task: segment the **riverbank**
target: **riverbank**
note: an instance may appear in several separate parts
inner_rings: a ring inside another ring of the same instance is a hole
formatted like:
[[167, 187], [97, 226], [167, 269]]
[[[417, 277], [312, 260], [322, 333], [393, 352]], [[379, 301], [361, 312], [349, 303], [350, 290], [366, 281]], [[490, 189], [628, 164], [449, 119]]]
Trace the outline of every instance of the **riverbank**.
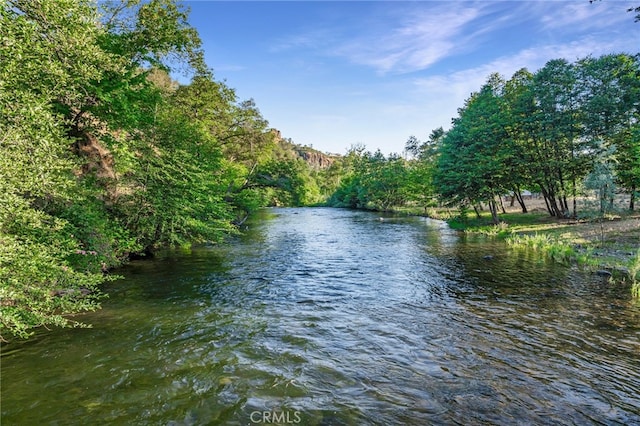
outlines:
[[529, 213], [509, 211], [500, 215], [500, 222], [498, 226], [493, 225], [489, 212], [480, 212], [480, 219], [474, 215], [461, 218], [457, 210], [437, 209], [418, 209], [404, 208], [396, 210], [398, 213], [419, 215], [446, 221], [451, 228], [470, 233], [479, 233], [502, 239], [514, 249], [523, 248], [532, 249], [559, 263], [579, 265], [619, 282], [631, 282], [634, 294], [640, 297], [640, 224], [640, 212], [625, 212], [599, 220], [586, 220], [556, 219], [537, 209]]

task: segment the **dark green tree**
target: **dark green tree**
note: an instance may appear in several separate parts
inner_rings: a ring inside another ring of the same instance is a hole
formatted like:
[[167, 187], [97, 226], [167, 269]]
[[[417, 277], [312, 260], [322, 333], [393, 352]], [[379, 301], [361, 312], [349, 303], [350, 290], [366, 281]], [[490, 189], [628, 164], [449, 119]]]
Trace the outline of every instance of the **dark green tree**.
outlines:
[[640, 184], [637, 173], [639, 139], [635, 130], [638, 122], [640, 107], [640, 67], [637, 57], [621, 54], [614, 54], [593, 58], [589, 57], [577, 62], [581, 73], [582, 96], [581, 103], [585, 125], [584, 138], [591, 140], [593, 145], [598, 147], [600, 152], [610, 152], [610, 158], [605, 160], [613, 164], [617, 182], [631, 194], [630, 208], [633, 209], [636, 190]]
[[67, 135], [64, 119], [56, 105], [62, 100], [73, 105], [83, 99], [84, 88], [101, 75], [100, 65], [110, 60], [96, 45], [101, 30], [95, 25], [95, 13], [90, 4], [83, 2], [5, 2], [0, 2], [0, 127], [0, 242], [0, 336], [13, 335], [24, 337], [30, 335], [32, 327], [43, 325], [73, 326], [81, 324], [65, 315], [95, 309], [99, 306], [97, 286], [104, 281], [98, 256], [105, 256], [84, 245], [73, 231], [73, 223], [53, 215], [58, 206], [82, 202], [84, 194], [74, 173], [78, 164], [69, 149], [72, 142]]
[[433, 175], [435, 170], [438, 150], [440, 144], [445, 134], [443, 128], [439, 127], [431, 132], [427, 141], [423, 142], [419, 140], [415, 137], [411, 136], [405, 145], [405, 151], [410, 158], [407, 164], [408, 169], [407, 182], [407, 193], [409, 200], [421, 204], [425, 209], [429, 206], [435, 204], [436, 194], [434, 190], [433, 179]]
[[487, 203], [491, 212], [493, 223], [498, 224], [498, 204], [497, 199], [513, 185], [512, 178], [505, 167], [514, 155], [506, 127], [505, 115], [501, 103], [501, 95], [504, 84], [501, 77], [493, 74], [479, 92], [473, 94], [459, 111], [459, 116], [453, 120], [453, 127], [444, 137], [440, 148], [434, 180], [435, 189], [443, 199], [457, 205]]
[[123, 261], [130, 254], [158, 244], [180, 244], [219, 237], [229, 227], [227, 205], [221, 201], [220, 152], [209, 136], [166, 100], [174, 88], [157, 71], [179, 63], [199, 74], [206, 73], [197, 34], [186, 22], [186, 11], [169, 0], [102, 2], [103, 14], [94, 2], [86, 0], [7, 0], [0, 2], [0, 166], [0, 321], [3, 335], [29, 336], [31, 327], [50, 324], [62, 326], [79, 325], [67, 315], [97, 308], [100, 297], [99, 284], [108, 278], [103, 272]]

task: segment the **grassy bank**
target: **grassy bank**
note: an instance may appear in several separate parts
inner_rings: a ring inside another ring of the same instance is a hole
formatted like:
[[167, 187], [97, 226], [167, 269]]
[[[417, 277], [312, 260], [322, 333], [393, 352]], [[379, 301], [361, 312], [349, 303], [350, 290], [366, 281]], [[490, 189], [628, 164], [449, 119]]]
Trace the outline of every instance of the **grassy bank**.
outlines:
[[462, 221], [458, 218], [448, 220], [451, 227], [465, 231], [497, 236], [504, 239], [514, 249], [524, 248], [536, 251], [557, 262], [567, 264], [576, 264], [594, 271], [607, 275], [605, 271], [610, 272], [615, 280], [631, 281], [635, 295], [640, 295], [640, 230], [640, 214], [626, 214], [595, 221], [583, 221], [555, 219], [544, 213], [508, 213], [500, 216], [501, 223], [497, 226], [491, 225], [491, 219], [488, 213], [483, 213], [480, 218], [469, 219]]
[[620, 282], [631, 282], [634, 295], [640, 298], [640, 212], [625, 212], [600, 220], [587, 221], [558, 219], [549, 216], [546, 212], [536, 211], [525, 214], [518, 212], [507, 212], [499, 216], [501, 224], [494, 226], [489, 212], [481, 212], [479, 219], [473, 212], [462, 219], [457, 210], [445, 209], [426, 209], [406, 207], [397, 209], [397, 213], [419, 215], [447, 221], [451, 228], [470, 233], [480, 233], [504, 240], [513, 249], [522, 249], [533, 250], [556, 262], [566, 264], [574, 264], [604, 275], [611, 274], [611, 279]]

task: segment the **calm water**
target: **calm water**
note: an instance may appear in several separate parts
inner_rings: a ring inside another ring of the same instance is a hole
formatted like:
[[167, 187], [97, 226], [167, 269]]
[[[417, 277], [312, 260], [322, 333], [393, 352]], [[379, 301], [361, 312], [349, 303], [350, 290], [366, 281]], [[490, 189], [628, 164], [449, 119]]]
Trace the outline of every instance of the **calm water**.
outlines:
[[640, 306], [629, 298], [629, 289], [608, 286], [598, 277], [544, 262], [529, 253], [511, 251], [503, 244], [457, 234], [438, 222], [420, 218], [384, 218], [376, 214], [332, 209], [268, 209], [250, 223], [248, 232], [228, 245], [167, 254], [164, 258], [134, 262], [122, 271], [126, 279], [110, 284], [103, 310], [83, 317], [94, 328], [43, 332], [26, 343], [14, 342], [2, 348], [2, 425], [203, 425], [300, 424], [304, 425], [547, 424], [640, 424]]

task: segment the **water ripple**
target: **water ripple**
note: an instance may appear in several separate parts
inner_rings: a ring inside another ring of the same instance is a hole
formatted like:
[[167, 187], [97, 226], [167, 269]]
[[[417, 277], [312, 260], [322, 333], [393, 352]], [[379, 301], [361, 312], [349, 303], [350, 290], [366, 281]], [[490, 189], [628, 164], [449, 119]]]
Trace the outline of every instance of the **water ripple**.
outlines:
[[62, 330], [41, 334], [33, 341], [3, 348], [2, 415], [7, 424], [169, 424], [173, 425], [250, 424], [253, 412], [299, 413], [302, 425], [534, 424], [640, 424], [640, 308], [623, 288], [610, 288], [588, 275], [552, 264], [485, 239], [460, 235], [438, 222], [418, 218], [384, 217], [371, 213], [329, 209], [269, 209], [261, 219], [248, 222], [250, 232], [228, 245], [167, 254], [162, 260], [134, 262], [125, 272], [126, 280], [113, 284], [104, 310], [85, 316], [96, 325], [90, 330]]

